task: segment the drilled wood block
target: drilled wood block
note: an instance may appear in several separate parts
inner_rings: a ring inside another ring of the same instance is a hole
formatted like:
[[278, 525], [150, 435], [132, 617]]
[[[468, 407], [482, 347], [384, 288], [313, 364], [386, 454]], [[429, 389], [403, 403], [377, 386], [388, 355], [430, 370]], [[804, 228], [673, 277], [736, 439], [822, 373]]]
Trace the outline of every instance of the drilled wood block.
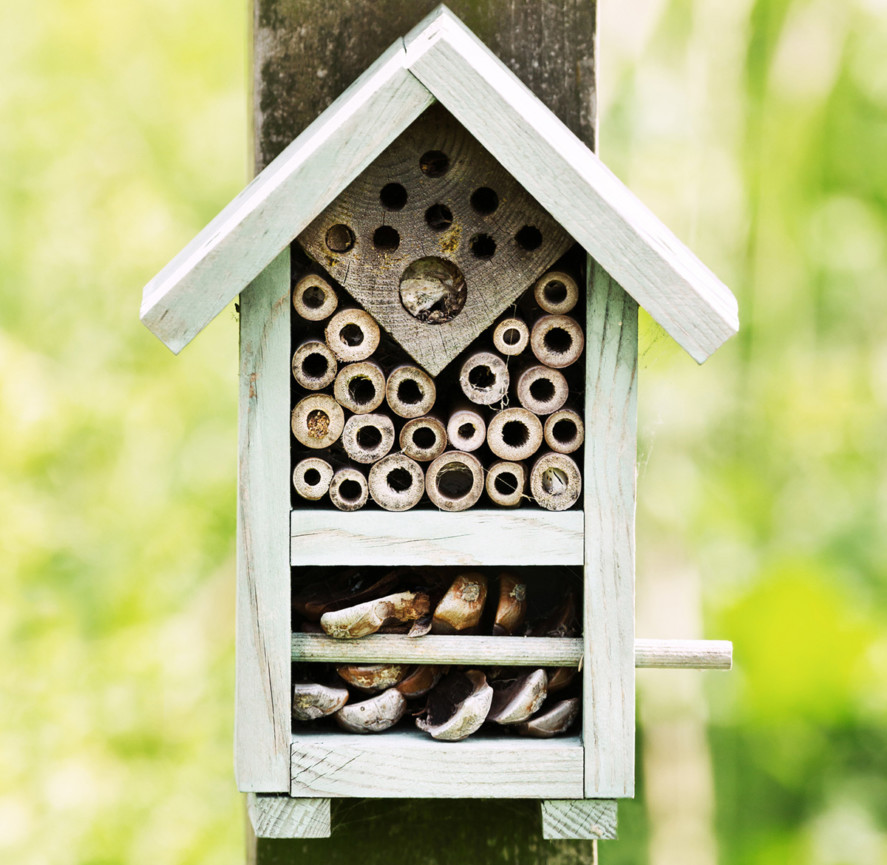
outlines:
[[432, 375], [436, 375], [488, 326], [572, 244], [569, 236], [503, 167], [441, 106], [434, 106], [419, 118], [358, 177], [298, 238], [301, 245]]
[[249, 793], [247, 797], [247, 811], [253, 832], [257, 838], [279, 839], [296, 838], [329, 838], [331, 833], [330, 802], [329, 798], [292, 798], [287, 795], [269, 795]]
[[541, 804], [543, 836], [546, 840], [568, 839], [581, 840], [592, 840], [597, 839], [612, 840], [617, 838], [617, 801], [601, 799], [578, 800], [543, 800]]

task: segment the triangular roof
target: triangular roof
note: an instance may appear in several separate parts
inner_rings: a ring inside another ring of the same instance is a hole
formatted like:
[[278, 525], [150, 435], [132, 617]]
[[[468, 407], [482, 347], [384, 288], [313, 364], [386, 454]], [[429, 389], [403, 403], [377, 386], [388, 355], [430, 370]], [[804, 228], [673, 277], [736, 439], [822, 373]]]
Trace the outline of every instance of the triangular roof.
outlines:
[[180, 351], [399, 135], [434, 101], [439, 100], [558, 222], [691, 356], [701, 363], [738, 329], [737, 303], [731, 292], [670, 232], [542, 102], [443, 5], [387, 51], [265, 169], [145, 287], [140, 318], [174, 353]]

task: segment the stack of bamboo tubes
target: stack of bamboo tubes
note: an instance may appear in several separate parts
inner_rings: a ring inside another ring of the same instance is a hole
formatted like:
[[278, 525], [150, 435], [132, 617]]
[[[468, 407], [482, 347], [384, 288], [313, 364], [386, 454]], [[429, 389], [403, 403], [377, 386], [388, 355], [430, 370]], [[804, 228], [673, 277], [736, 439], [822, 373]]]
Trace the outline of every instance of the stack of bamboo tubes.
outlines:
[[581, 407], [571, 396], [581, 389], [582, 375], [573, 376], [584, 349], [583, 326], [571, 315], [581, 295], [575, 278], [565, 271], [550, 271], [534, 284], [519, 303], [525, 314], [517, 314], [518, 305], [475, 341], [474, 345], [441, 374], [437, 382], [416, 364], [383, 362], [379, 350], [382, 335], [375, 319], [358, 307], [339, 309], [340, 291], [320, 275], [310, 274], [299, 280], [293, 288], [293, 307], [310, 334], [296, 346], [292, 360], [293, 377], [299, 389], [292, 412], [292, 432], [299, 444], [313, 453], [298, 457], [292, 477], [296, 493], [307, 502], [328, 498], [340, 511], [360, 510], [370, 500], [389, 511], [405, 511], [426, 500], [443, 511], [462, 511], [476, 505], [485, 493], [491, 504], [513, 508], [529, 500], [548, 510], [566, 510], [579, 500], [583, 478], [573, 455], [585, 441]]

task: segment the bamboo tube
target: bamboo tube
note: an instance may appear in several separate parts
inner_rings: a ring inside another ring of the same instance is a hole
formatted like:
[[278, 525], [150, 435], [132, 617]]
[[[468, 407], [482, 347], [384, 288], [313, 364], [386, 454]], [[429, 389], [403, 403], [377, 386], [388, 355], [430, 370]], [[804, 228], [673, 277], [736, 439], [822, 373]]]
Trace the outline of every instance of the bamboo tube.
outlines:
[[484, 488], [483, 468], [480, 462], [473, 454], [456, 451], [447, 451], [430, 463], [426, 475], [426, 491], [433, 504], [443, 510], [453, 512], [466, 510], [476, 504]]
[[294, 436], [304, 446], [316, 449], [328, 447], [338, 439], [342, 432], [344, 424], [344, 413], [341, 407], [332, 397], [326, 394], [312, 394], [300, 400], [292, 411], [291, 425]]
[[537, 415], [547, 415], [560, 409], [566, 401], [569, 395], [569, 388], [565, 375], [558, 370], [542, 365], [534, 365], [523, 371], [518, 378], [516, 390], [519, 402], [525, 408]]
[[368, 482], [370, 494], [375, 502], [387, 511], [407, 511], [419, 503], [425, 491], [425, 479], [422, 469], [416, 461], [401, 453], [395, 453], [384, 457], [373, 465], [370, 470]]
[[366, 464], [377, 462], [390, 451], [395, 439], [394, 427], [391, 418], [378, 412], [360, 415], [353, 415], [345, 422], [342, 434], [342, 444], [349, 457], [356, 462]]
[[580, 470], [572, 458], [564, 454], [548, 452], [538, 458], [532, 468], [530, 476], [531, 495], [542, 508], [553, 511], [562, 511], [572, 506], [579, 498], [582, 488], [582, 480]]
[[332, 315], [338, 304], [338, 299], [335, 291], [330, 283], [319, 275], [310, 274], [303, 277], [296, 283], [292, 293], [292, 301], [295, 312], [304, 319], [311, 321], [321, 321]]
[[531, 331], [530, 343], [533, 354], [540, 362], [552, 368], [561, 369], [569, 366], [577, 361], [581, 355], [584, 347], [584, 337], [582, 329], [576, 320], [569, 316], [561, 315], [545, 315], [537, 320]]
[[502, 354], [508, 356], [515, 356], [521, 354], [529, 344], [529, 329], [527, 325], [522, 319], [515, 317], [508, 317], [501, 320], [496, 326], [493, 333], [493, 342], [496, 349]]
[[447, 424], [447, 433], [449, 441], [456, 450], [467, 452], [475, 451], [484, 443], [486, 436], [486, 424], [482, 414], [470, 406], [463, 406], [452, 412]]
[[370, 360], [345, 365], [336, 375], [333, 391], [335, 399], [345, 408], [356, 414], [364, 414], [375, 411], [385, 399], [385, 376], [381, 368]]
[[399, 443], [403, 452], [412, 459], [422, 462], [426, 462], [434, 459], [444, 452], [448, 441], [446, 429], [443, 423], [436, 417], [427, 416], [408, 420], [401, 429]]
[[544, 424], [544, 434], [545, 442], [552, 451], [564, 454], [574, 453], [584, 442], [584, 426], [581, 416], [575, 410], [564, 408], [549, 415]]
[[325, 332], [325, 336], [327, 344], [339, 360], [346, 363], [366, 360], [378, 347], [380, 336], [379, 326], [369, 314], [362, 309], [352, 308], [339, 311], [328, 323]]
[[333, 475], [333, 469], [327, 461], [317, 457], [310, 457], [300, 461], [295, 467], [293, 474], [293, 482], [296, 493], [302, 498], [311, 501], [318, 501], [328, 492]]
[[532, 456], [542, 444], [543, 438], [542, 424], [537, 416], [526, 409], [514, 407], [506, 409], [497, 413], [490, 422], [487, 429], [487, 443], [494, 454], [504, 460], [515, 461], [525, 460]]
[[515, 507], [521, 504], [527, 479], [526, 467], [521, 463], [506, 461], [496, 461], [489, 469], [486, 476], [485, 487], [488, 496], [493, 503], [503, 507]]
[[405, 365], [396, 368], [390, 373], [386, 387], [386, 398], [390, 407], [394, 413], [403, 418], [415, 418], [427, 415], [434, 405], [436, 398], [436, 387], [433, 379], [423, 370], [416, 366]]
[[577, 283], [569, 274], [559, 271], [550, 271], [542, 276], [534, 285], [534, 297], [539, 307], [548, 314], [563, 315], [568, 313], [577, 305], [579, 294]]
[[364, 506], [368, 498], [368, 488], [366, 479], [362, 472], [352, 467], [347, 467], [339, 470], [334, 474], [329, 491], [330, 498], [335, 507], [342, 511], [350, 512], [358, 510]]
[[337, 364], [336, 358], [326, 344], [317, 340], [312, 340], [302, 343], [294, 352], [292, 360], [292, 370], [293, 376], [297, 383], [308, 390], [320, 390], [332, 383], [336, 376]]
[[465, 360], [460, 371], [459, 380], [462, 391], [471, 402], [481, 405], [491, 405], [503, 399], [509, 388], [509, 372], [503, 359], [492, 352], [477, 352]]

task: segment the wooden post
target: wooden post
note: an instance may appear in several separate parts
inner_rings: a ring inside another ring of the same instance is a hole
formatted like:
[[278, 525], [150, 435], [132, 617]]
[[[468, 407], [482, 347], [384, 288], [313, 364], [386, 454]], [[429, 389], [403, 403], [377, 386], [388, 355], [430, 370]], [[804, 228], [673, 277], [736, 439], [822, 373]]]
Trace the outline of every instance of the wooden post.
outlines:
[[[254, 0], [253, 73], [254, 166], [259, 172], [396, 39], [406, 34], [438, 4], [438, 0], [390, 0], [383, 4], [367, 0], [338, 0], [334, 4], [317, 0]], [[332, 804], [333, 836], [327, 840], [272, 841], [249, 832], [249, 861], [262, 865], [318, 859], [330, 864], [353, 862], [356, 851], [365, 865], [409, 858], [417, 862], [522, 862], [557, 863], [592, 859], [592, 841], [543, 840], [539, 801], [457, 800], [334, 800]], [[590, 147], [596, 144], [595, 30], [597, 9], [594, 0], [484, 0], [448, 0], [448, 7]]]

